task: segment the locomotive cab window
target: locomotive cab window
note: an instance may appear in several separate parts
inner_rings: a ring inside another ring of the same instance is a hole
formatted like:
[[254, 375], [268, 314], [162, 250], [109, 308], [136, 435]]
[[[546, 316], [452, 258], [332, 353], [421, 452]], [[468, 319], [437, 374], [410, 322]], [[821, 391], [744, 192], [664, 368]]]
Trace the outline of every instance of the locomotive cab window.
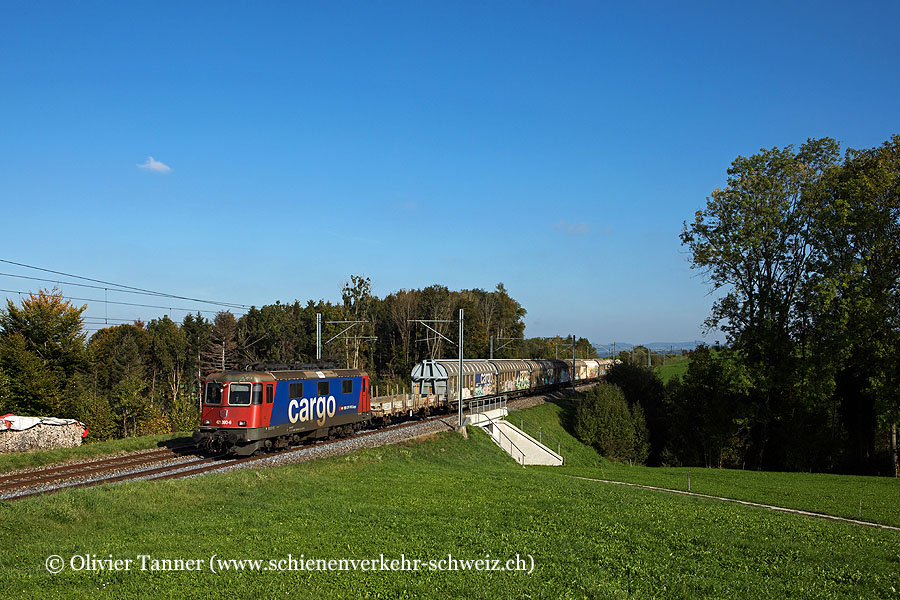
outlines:
[[217, 382], [208, 382], [206, 388], [206, 395], [205, 404], [218, 405], [222, 403], [222, 384]]
[[251, 385], [246, 383], [233, 383], [229, 386], [228, 403], [230, 405], [249, 405], [251, 401]]
[[257, 405], [262, 404], [262, 398], [263, 388], [262, 384], [254, 383], [252, 387], [252, 404]]
[[348, 379], [342, 381], [342, 394], [349, 394], [353, 392], [353, 381]]
[[318, 384], [318, 396], [323, 396], [328, 397], [329, 393], [330, 386], [328, 381], [319, 381]]
[[273, 402], [274, 392], [274, 386], [270, 384], [266, 386], [265, 396], [267, 405], [268, 404]]

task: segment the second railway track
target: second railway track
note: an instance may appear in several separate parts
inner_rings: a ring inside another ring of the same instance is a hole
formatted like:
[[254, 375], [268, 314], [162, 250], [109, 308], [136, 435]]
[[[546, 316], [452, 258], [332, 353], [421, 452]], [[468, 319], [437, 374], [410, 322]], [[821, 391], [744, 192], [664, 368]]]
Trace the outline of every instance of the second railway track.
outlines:
[[182, 456], [192, 451], [193, 445], [172, 449], [166, 448], [149, 452], [134, 453], [107, 458], [72, 464], [64, 464], [56, 467], [42, 468], [0, 476], [0, 495], [9, 489], [29, 486], [40, 482], [57, 480], [108, 471], [117, 470], [132, 465], [168, 460]]
[[[10, 475], [0, 478], [0, 500], [17, 500], [69, 490], [134, 480], [179, 479], [241, 466], [258, 461], [276, 459], [304, 452], [402, 430], [446, 418], [446, 415], [441, 415], [362, 432], [348, 438], [340, 438], [292, 447], [279, 452], [239, 458], [205, 457], [183, 448], [181, 453], [167, 449], [142, 454], [137, 456], [129, 455], [108, 459]], [[172, 464], [156, 467], [149, 466], [169, 460], [179, 460]], [[118, 473], [108, 476], [95, 477], [109, 472]], [[392, 443], [399, 440], [389, 440], [384, 443]]]

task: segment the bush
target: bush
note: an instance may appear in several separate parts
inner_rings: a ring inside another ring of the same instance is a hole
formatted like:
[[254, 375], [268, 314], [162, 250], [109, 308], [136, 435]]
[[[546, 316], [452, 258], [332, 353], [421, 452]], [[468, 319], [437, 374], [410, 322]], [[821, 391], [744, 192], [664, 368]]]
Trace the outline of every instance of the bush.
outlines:
[[585, 443], [592, 446], [603, 456], [612, 459], [642, 462], [646, 460], [649, 449], [648, 433], [645, 420], [640, 406], [636, 404], [634, 410], [630, 409], [623, 393], [618, 387], [606, 383], [602, 383], [581, 394], [576, 401], [575, 428], [576, 435]]
[[142, 414], [142, 417], [137, 423], [135, 432], [132, 435], [142, 436], [147, 435], [154, 435], [168, 433], [171, 431], [171, 425], [166, 415], [163, 411], [161, 407], [150, 404]]
[[88, 435], [85, 441], [90, 442], [104, 441], [117, 438], [118, 428], [114, 414], [106, 398], [102, 396], [91, 394], [85, 394], [80, 397], [78, 414], [77, 418], [83, 422], [88, 428]]
[[179, 393], [175, 400], [171, 404], [169, 412], [169, 421], [172, 432], [187, 432], [192, 431], [198, 427], [200, 414], [198, 405], [190, 397], [186, 397], [184, 393]]
[[701, 346], [691, 354], [691, 361], [684, 376], [670, 380], [667, 390], [671, 405], [671, 431], [663, 462], [674, 465], [739, 468], [743, 467], [749, 442], [747, 395], [750, 385], [749, 371], [729, 352], [713, 352]]
[[605, 377], [606, 381], [621, 389], [628, 404], [632, 409], [639, 408], [643, 414], [648, 432], [649, 464], [658, 465], [661, 461], [661, 455], [670, 435], [669, 408], [665, 387], [657, 374], [647, 367], [621, 363], [617, 363], [610, 369]]

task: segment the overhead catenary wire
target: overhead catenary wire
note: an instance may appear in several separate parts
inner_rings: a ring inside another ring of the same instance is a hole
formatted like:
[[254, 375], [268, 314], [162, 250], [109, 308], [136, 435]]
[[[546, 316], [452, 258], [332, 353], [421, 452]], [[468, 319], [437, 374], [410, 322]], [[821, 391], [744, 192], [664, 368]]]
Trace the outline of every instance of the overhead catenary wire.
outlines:
[[[103, 329], [115, 323], [129, 323], [146, 322], [146, 317], [124, 319], [109, 316], [109, 304], [131, 307], [148, 308], [174, 312], [215, 314], [226, 309], [240, 317], [250, 309], [247, 305], [230, 302], [224, 302], [156, 291], [82, 276], [3, 259], [0, 262], [8, 264], [63, 276], [93, 283], [82, 283], [60, 279], [53, 279], [10, 273], [0, 272], [0, 277], [8, 277], [23, 280], [51, 283], [57, 286], [73, 286], [104, 291], [104, 299], [59, 295], [64, 300], [104, 304], [104, 316], [84, 316], [83, 329], [90, 333]], [[208, 308], [204, 309], [157, 305], [137, 302], [109, 301], [109, 291], [166, 299], [170, 298], [190, 302], [196, 302], [221, 308], [217, 310]], [[25, 295], [34, 293], [18, 290], [0, 289], [0, 292], [19, 295], [20, 299]]]
[[67, 282], [51, 279], [46, 279], [6, 273], [0, 273], [0, 275], [31, 280], [108, 290], [112, 286], [116, 291], [153, 296], [177, 299], [245, 310], [250, 309], [248, 305], [210, 300], [172, 294], [96, 279], [17, 262], [4, 259], [0, 259], [0, 263], [3, 263], [44, 272], [50, 273], [84, 281], [89, 281], [99, 285], [80, 284], [72, 282]]
[[[70, 296], [61, 296], [65, 300], [90, 302], [128, 306], [146, 308], [153, 308], [163, 310], [205, 313], [215, 314], [220, 311], [213, 310], [188, 308], [170, 306], [152, 305], [139, 303], [135, 303], [76, 297]], [[31, 292], [16, 290], [0, 289], [1, 293], [24, 294], [28, 294]]]
[[128, 319], [114, 318], [99, 316], [100, 317], [92, 316], [83, 316], [82, 319], [85, 324], [103, 324], [107, 321], [112, 321], [124, 323], [131, 323], [135, 321], [135, 319]]
[[[155, 297], [177, 299], [200, 302], [223, 307], [240, 310], [249, 310], [248, 306], [229, 303], [222, 303], [204, 300], [196, 300], [189, 298], [175, 295], [157, 294], [153, 294], [117, 288], [110, 291]], [[57, 284], [58, 285], [68, 285], [95, 289], [108, 290], [110, 289], [102, 286], [72, 282], [21, 275], [0, 272], [0, 276]]]

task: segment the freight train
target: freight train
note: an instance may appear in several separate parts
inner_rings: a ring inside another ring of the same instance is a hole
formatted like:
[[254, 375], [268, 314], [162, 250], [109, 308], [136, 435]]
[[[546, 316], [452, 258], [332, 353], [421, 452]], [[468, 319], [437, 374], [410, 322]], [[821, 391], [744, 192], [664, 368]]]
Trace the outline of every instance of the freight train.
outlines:
[[[371, 398], [369, 376], [362, 370], [325, 368], [303, 365], [262, 366], [244, 371], [229, 371], [212, 374], [205, 380], [200, 425], [192, 439], [199, 447], [213, 452], [245, 455], [284, 448], [304, 442], [351, 435], [360, 429], [389, 422], [393, 419], [456, 409], [460, 381], [458, 360], [427, 360], [415, 365], [411, 375], [413, 393], [379, 398]], [[499, 396], [509, 398], [547, 391], [569, 385], [573, 381], [587, 383], [603, 376], [612, 361], [595, 359], [574, 360], [557, 360], [469, 359], [463, 361], [462, 396], [464, 401]]]

